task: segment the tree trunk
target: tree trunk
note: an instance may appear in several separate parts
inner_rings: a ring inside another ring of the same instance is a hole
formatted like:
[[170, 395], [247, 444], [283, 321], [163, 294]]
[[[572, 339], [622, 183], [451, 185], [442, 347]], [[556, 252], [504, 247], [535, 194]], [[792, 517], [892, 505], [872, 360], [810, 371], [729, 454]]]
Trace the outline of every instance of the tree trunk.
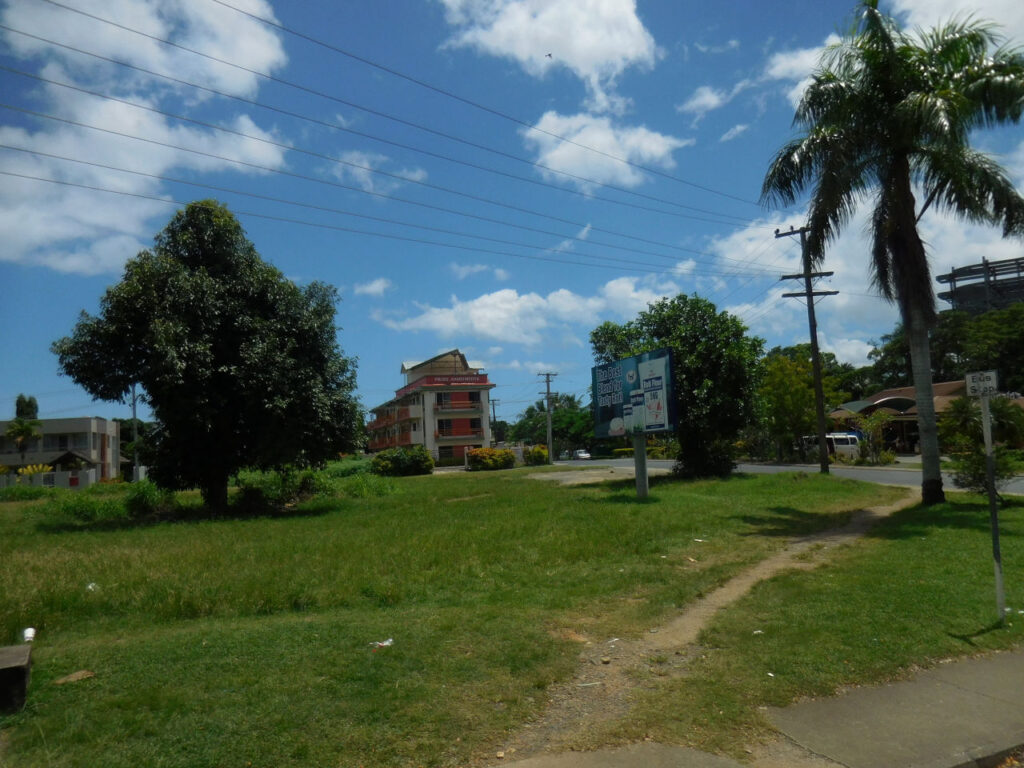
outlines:
[[214, 514], [223, 514], [227, 509], [228, 487], [228, 475], [215, 478], [207, 477], [200, 489], [203, 502], [208, 511]]
[[934, 398], [930, 356], [928, 325], [920, 308], [911, 306], [905, 314], [905, 329], [911, 360], [912, 378], [915, 389], [922, 468], [922, 502], [927, 505], [945, 502], [941, 473], [937, 423], [934, 405]]

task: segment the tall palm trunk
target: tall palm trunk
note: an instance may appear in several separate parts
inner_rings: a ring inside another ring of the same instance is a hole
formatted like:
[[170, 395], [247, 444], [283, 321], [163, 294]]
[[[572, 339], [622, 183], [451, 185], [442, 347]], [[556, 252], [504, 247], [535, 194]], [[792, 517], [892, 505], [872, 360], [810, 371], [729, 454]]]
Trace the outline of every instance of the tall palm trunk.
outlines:
[[936, 413], [934, 407], [934, 397], [930, 356], [928, 324], [920, 307], [910, 306], [905, 313], [905, 327], [911, 361], [912, 377], [918, 414], [918, 425], [922, 467], [922, 502], [926, 505], [941, 503], [945, 501], [941, 475]]

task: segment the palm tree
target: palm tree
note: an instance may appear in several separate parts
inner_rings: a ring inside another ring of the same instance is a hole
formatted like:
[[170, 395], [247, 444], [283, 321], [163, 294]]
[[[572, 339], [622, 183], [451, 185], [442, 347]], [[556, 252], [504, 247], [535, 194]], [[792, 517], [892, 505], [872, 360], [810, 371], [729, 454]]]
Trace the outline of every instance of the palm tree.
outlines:
[[[794, 116], [794, 125], [803, 133], [778, 150], [762, 186], [762, 201], [792, 204], [803, 190], [810, 187], [807, 247], [814, 264], [822, 262], [826, 246], [835, 239], [863, 199], [872, 193], [871, 266], [874, 284], [883, 297], [898, 304], [908, 341], [916, 396], [923, 471], [922, 498], [925, 504], [943, 502], [928, 339], [937, 312], [927, 254], [916, 225], [927, 208], [933, 205], [969, 221], [1002, 225], [1004, 235], [1024, 235], [1024, 200], [995, 160], [969, 146], [969, 133], [976, 128], [1019, 122], [1024, 108], [1024, 54], [1002, 47], [992, 25], [968, 19], [911, 34], [901, 31], [895, 20], [878, 10], [878, 0], [861, 0], [852, 31], [840, 42], [827, 48]], [[915, 187], [926, 196], [922, 207], [916, 206]]]
[[21, 456], [21, 463], [25, 465], [25, 457], [28, 447], [28, 442], [41, 435], [40, 429], [42, 425], [41, 421], [33, 419], [26, 419], [17, 417], [8, 423], [5, 432], [5, 436], [14, 441]]

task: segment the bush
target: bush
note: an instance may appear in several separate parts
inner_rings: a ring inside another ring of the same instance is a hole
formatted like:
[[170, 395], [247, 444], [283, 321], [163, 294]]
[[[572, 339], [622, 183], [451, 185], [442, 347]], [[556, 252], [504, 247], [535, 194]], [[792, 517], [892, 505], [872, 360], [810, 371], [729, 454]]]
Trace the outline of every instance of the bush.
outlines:
[[124, 506], [128, 516], [135, 519], [156, 516], [173, 510], [175, 505], [173, 493], [161, 489], [154, 483], [148, 480], [137, 482], [129, 484], [125, 493]]
[[[959, 452], [952, 453], [953, 475], [954, 485], [977, 493], [987, 493], [987, 463], [985, 451], [981, 447], [960, 443]], [[995, 484], [997, 491], [1006, 485], [1014, 476], [1019, 466], [1013, 459], [1012, 452], [1000, 446], [996, 446], [993, 452], [995, 467]]]
[[74, 491], [66, 491], [56, 495], [53, 502], [48, 505], [48, 510], [56, 513], [58, 517], [68, 518], [85, 523], [119, 520], [126, 518], [126, 509], [121, 500], [108, 496], [92, 495]]
[[278, 471], [244, 470], [238, 473], [236, 483], [240, 490], [235, 500], [235, 508], [244, 514], [253, 515], [270, 513], [278, 511], [293, 503], [319, 495], [329, 495], [335, 492], [335, 481], [325, 473], [307, 468], [299, 470], [287, 467]]
[[341, 485], [341, 492], [350, 497], [357, 498], [368, 498], [385, 496], [395, 492], [396, 488], [393, 481], [386, 477], [367, 472], [363, 472], [346, 478]]
[[326, 476], [333, 478], [344, 478], [363, 473], [367, 473], [371, 471], [371, 464], [370, 460], [364, 457], [348, 456], [339, 461], [333, 461], [327, 464], [323, 471]]
[[524, 460], [527, 465], [535, 466], [538, 465], [545, 465], [549, 463], [548, 456], [548, 452], [546, 447], [541, 445], [537, 445], [524, 452]]
[[14, 484], [0, 489], [0, 502], [9, 502], [33, 500], [51, 496], [55, 493], [54, 489], [48, 487]]
[[401, 447], [384, 450], [374, 455], [371, 461], [371, 471], [375, 474], [385, 476], [403, 476], [427, 474], [431, 474], [434, 467], [434, 460], [423, 445], [415, 445], [410, 447]]
[[468, 464], [470, 470], [496, 470], [512, 468], [515, 464], [515, 454], [510, 450], [485, 447], [477, 449], [473, 449], [468, 452]]
[[627, 448], [619, 448], [613, 449], [612, 453], [615, 458], [632, 458], [634, 455], [634, 450], [631, 446]]

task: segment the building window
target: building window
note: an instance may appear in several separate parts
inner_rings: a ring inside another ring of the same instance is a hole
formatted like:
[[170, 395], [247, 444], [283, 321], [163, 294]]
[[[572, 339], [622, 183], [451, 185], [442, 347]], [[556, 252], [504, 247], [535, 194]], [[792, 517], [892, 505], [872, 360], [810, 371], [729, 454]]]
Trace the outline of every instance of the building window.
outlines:
[[454, 457], [454, 446], [439, 446], [438, 449], [438, 459], [449, 459]]
[[478, 430], [482, 429], [482, 423], [480, 418], [471, 418], [470, 421], [470, 430]]
[[446, 407], [450, 405], [451, 401], [451, 393], [438, 393], [435, 395], [436, 403], [439, 406]]
[[419, 430], [419, 423], [414, 421], [412, 424], [412, 431], [414, 432], [418, 432]]
[[442, 435], [450, 435], [452, 432], [452, 419], [439, 419], [437, 422], [437, 431]]
[[477, 403], [481, 402], [481, 393], [478, 391], [472, 391], [468, 393], [468, 398], [470, 402]]

